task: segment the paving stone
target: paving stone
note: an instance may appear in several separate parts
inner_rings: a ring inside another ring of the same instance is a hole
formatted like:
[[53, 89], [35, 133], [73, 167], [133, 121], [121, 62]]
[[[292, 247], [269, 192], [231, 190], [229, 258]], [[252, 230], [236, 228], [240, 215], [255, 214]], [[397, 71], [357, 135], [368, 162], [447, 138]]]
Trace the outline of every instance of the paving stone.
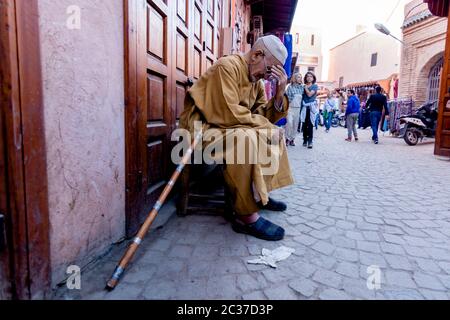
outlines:
[[439, 291], [425, 290], [421, 290], [421, 294], [428, 300], [439, 301], [445, 301], [449, 300], [449, 296], [447, 293]]
[[405, 245], [403, 247], [406, 251], [408, 255], [415, 257], [421, 257], [425, 258], [429, 257], [429, 254], [428, 254], [426, 249], [412, 246]]
[[363, 235], [365, 239], [365, 240], [373, 242], [380, 242], [381, 240], [381, 239], [377, 232], [371, 231], [363, 231]]
[[297, 279], [291, 282], [290, 281], [289, 287], [299, 294], [308, 298], [312, 297], [318, 287], [318, 285], [314, 282], [305, 278], [301, 278], [303, 279]]
[[242, 296], [242, 300], [249, 301], [257, 301], [268, 300], [262, 291], [256, 291]]
[[424, 272], [439, 273], [441, 272], [441, 268], [432, 260], [431, 259], [415, 258], [415, 260], [417, 263], [420, 269], [422, 269]]
[[346, 293], [342, 290], [330, 289], [326, 289], [319, 295], [319, 299], [322, 300], [336, 300], [340, 301], [345, 300], [352, 300], [352, 298]]
[[339, 289], [342, 281], [342, 276], [334, 272], [327, 271], [322, 269], [323, 270], [319, 270], [313, 275], [313, 280], [326, 286], [332, 287], [338, 289]]
[[357, 262], [358, 260], [359, 255], [357, 251], [355, 250], [348, 249], [342, 248], [337, 248], [334, 254], [334, 257], [340, 260], [343, 260], [351, 262]]
[[248, 292], [255, 291], [261, 289], [266, 285], [265, 280], [263, 283], [260, 278], [258, 280], [251, 276], [251, 275], [246, 274], [242, 274], [237, 276], [237, 287], [243, 292]]
[[353, 263], [345, 262], [341, 262], [343, 263], [339, 263], [336, 269], [336, 271], [337, 273], [350, 278], [354, 278], [358, 279], [359, 277], [359, 267], [357, 264]]
[[220, 250], [219, 255], [223, 257], [245, 257], [249, 255], [248, 249], [243, 245], [237, 245], [239, 246], [229, 247], [221, 247]]
[[417, 290], [407, 289], [399, 289], [395, 288], [397, 289], [383, 290], [383, 295], [389, 300], [423, 300], [424, 298]]
[[265, 295], [267, 296], [269, 300], [276, 300], [274, 301], [281, 300], [298, 300], [298, 298], [294, 291], [287, 285], [277, 287], [268, 289], [264, 291]]
[[310, 246], [317, 242], [318, 240], [314, 238], [307, 235], [304, 235], [296, 237], [295, 236], [294, 241], [295, 241], [306, 246]]
[[169, 257], [174, 258], [188, 258], [192, 255], [193, 249], [191, 246], [183, 245], [178, 245], [174, 247], [173, 247], [171, 251], [169, 253]]
[[427, 274], [419, 273], [415, 273], [414, 275], [414, 279], [418, 286], [421, 288], [436, 290], [441, 291], [445, 291], [446, 289], [439, 280], [435, 277]]
[[393, 254], [404, 255], [405, 253], [405, 251], [402, 246], [399, 245], [382, 242], [380, 245], [382, 250], [384, 253]]
[[225, 275], [227, 276], [214, 277], [210, 277], [207, 282], [206, 292], [209, 299], [217, 299], [219, 298], [223, 300], [237, 300], [242, 294], [237, 287], [236, 282], [236, 275]]
[[381, 253], [381, 251], [380, 247], [378, 243], [376, 243], [365, 241], [357, 241], [357, 248], [362, 251], [376, 253]]
[[393, 286], [397, 287], [410, 288], [414, 289], [418, 287], [417, 286], [413, 280], [411, 275], [409, 273], [401, 271], [392, 271], [388, 270], [385, 274], [386, 281], [388, 286]]
[[405, 257], [400, 255], [395, 255], [388, 254], [384, 255], [384, 257], [387, 261], [390, 266], [394, 269], [405, 270], [409, 270], [411, 271], [415, 269], [413, 267], [409, 260]]
[[359, 255], [361, 264], [363, 265], [370, 266], [377, 266], [383, 268], [387, 267], [387, 264], [385, 259], [382, 255], [371, 253], [364, 252], [360, 252]]
[[354, 230], [355, 228], [355, 223], [346, 221], [337, 221], [336, 226], [337, 227], [344, 230]]
[[344, 248], [352, 249], [356, 248], [356, 241], [347, 238], [342, 236], [334, 236], [336, 237], [332, 237], [331, 241], [333, 245], [337, 247]]
[[383, 236], [386, 242], [394, 244], [398, 244], [402, 245], [406, 244], [406, 242], [402, 237], [395, 235], [384, 233]]
[[443, 270], [448, 274], [450, 275], [450, 263], [448, 262], [438, 262], [438, 264], [442, 270]]
[[319, 241], [314, 245], [312, 247], [313, 249], [326, 255], [330, 255], [334, 252], [335, 248], [334, 246], [327, 242], [323, 241]]
[[347, 231], [346, 233], [346, 237], [353, 240], [360, 240], [360, 241], [364, 240], [364, 238], [362, 234], [362, 233], [354, 231]]

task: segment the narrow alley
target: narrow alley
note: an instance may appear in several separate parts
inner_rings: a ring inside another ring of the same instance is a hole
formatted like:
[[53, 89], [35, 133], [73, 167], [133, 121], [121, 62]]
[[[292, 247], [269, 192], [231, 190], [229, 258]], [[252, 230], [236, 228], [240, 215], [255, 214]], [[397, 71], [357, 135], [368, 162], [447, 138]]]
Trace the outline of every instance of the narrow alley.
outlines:
[[[272, 221], [286, 227], [287, 237], [280, 243], [271, 243], [234, 233], [222, 217], [207, 216], [173, 217], [163, 229], [151, 233], [115, 291], [110, 294], [103, 290], [105, 283], [125, 249], [124, 245], [117, 247], [107, 256], [82, 274], [82, 291], [58, 289], [54, 299], [242, 299], [246, 300], [359, 299], [450, 299], [450, 210], [448, 206], [448, 193], [450, 189], [450, 174], [447, 161], [438, 160], [432, 155], [434, 145], [431, 141], [409, 148], [402, 139], [382, 137], [378, 147], [371, 143], [369, 130], [362, 131], [360, 143], [345, 143], [346, 131], [340, 127], [327, 134], [320, 128], [314, 150], [309, 150], [300, 146], [288, 149], [297, 184], [273, 195], [287, 202], [290, 208], [284, 213], [265, 213]], [[294, 255], [279, 264], [277, 269], [246, 263], [260, 255], [263, 248], [274, 249], [282, 245], [295, 249]], [[378, 290], [370, 290], [368, 284], [368, 267], [381, 268], [381, 282]]]

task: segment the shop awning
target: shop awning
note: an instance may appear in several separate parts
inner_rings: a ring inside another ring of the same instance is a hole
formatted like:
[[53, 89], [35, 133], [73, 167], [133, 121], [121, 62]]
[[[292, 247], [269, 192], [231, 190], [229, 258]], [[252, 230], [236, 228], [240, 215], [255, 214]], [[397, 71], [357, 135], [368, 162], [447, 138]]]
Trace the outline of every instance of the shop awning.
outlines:
[[447, 17], [449, 12], [449, 5], [450, 1], [448, 0], [424, 0], [425, 3], [428, 3], [429, 8], [432, 13], [437, 16], [443, 17]]
[[298, 0], [247, 0], [247, 4], [248, 3], [252, 5], [252, 15], [262, 15], [263, 17], [264, 33], [267, 33], [275, 31], [288, 32], [290, 31], [293, 20], [296, 10]]
[[390, 78], [381, 80], [373, 81], [362, 82], [349, 84], [345, 86], [346, 89], [353, 88], [369, 87], [378, 86], [382, 87], [385, 91], [385, 92], [389, 92], [390, 90], [390, 85], [392, 77]]

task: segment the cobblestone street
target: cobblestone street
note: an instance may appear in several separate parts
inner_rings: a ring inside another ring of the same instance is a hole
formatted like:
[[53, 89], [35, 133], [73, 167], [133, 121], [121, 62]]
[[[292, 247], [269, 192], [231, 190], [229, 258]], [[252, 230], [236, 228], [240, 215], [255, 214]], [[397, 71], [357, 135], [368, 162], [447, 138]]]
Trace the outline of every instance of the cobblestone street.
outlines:
[[[116, 290], [110, 294], [103, 290], [107, 280], [125, 249], [124, 245], [119, 246], [100, 261], [82, 273], [82, 291], [59, 289], [55, 294], [55, 299], [266, 299], [274, 300], [321, 299], [450, 299], [450, 162], [436, 159], [433, 155], [434, 144], [429, 142], [410, 148], [400, 139], [382, 136], [378, 147], [371, 143], [369, 130], [360, 132], [361, 141], [357, 143], [345, 143], [346, 130], [339, 128], [326, 135], [321, 127], [317, 133], [314, 150], [307, 150], [300, 145], [289, 149], [291, 162], [296, 181], [294, 186], [274, 193], [273, 197], [287, 202], [290, 208], [284, 213], [263, 213], [265, 217], [285, 227], [287, 235], [284, 241], [271, 243], [234, 233], [223, 218], [207, 216], [173, 217], [164, 228], [149, 234]], [[282, 245], [295, 249], [294, 255], [278, 264], [278, 269], [246, 263], [258, 256], [263, 248], [274, 249]], [[378, 266], [381, 270], [381, 288], [376, 290], [367, 289], [368, 266]]]

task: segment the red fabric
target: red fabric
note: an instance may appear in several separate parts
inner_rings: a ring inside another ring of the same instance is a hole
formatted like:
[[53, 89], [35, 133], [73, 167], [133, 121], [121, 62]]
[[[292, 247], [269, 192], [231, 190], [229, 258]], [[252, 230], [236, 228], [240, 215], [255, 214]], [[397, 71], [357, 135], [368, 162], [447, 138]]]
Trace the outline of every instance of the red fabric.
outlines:
[[449, 8], [450, 0], [424, 0], [425, 3], [428, 3], [428, 6], [430, 10], [434, 15], [442, 17], [447, 17], [449, 12]]
[[399, 88], [399, 80], [398, 78], [395, 82], [394, 89], [394, 98], [396, 99], [398, 98]]

